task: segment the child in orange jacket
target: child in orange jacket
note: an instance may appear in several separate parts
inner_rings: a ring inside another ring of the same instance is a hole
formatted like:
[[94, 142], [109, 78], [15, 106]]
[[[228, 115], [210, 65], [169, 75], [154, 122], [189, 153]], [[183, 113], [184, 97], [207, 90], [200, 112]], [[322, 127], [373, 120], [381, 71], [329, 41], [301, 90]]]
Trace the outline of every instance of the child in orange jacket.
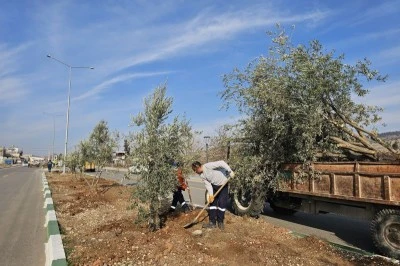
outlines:
[[183, 197], [182, 191], [185, 191], [187, 187], [187, 185], [183, 176], [182, 170], [178, 163], [177, 166], [177, 177], [179, 185], [177, 187], [173, 194], [173, 199], [169, 212], [174, 212], [176, 208], [178, 201], [181, 205], [182, 210], [186, 213], [189, 211], [189, 208]]

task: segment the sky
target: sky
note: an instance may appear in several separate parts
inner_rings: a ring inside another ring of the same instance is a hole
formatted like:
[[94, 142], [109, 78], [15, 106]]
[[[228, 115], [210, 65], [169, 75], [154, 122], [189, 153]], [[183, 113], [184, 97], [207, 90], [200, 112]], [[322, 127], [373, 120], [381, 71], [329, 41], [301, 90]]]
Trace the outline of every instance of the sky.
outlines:
[[364, 84], [371, 92], [362, 102], [383, 107], [382, 117], [386, 126], [377, 126], [380, 132], [400, 130], [400, 1], [351, 0], [298, 1], [286, 0], [236, 1], [210, 0], [194, 1], [96, 0], [80, 1], [20, 0], [16, 1], [0, 0], [0, 147], [14, 145], [23, 149], [26, 154], [45, 155], [52, 147], [54, 133], [55, 152], [60, 153], [64, 152], [66, 122], [69, 68], [52, 58], [57, 59], [73, 67], [94, 67], [93, 71], [87, 68], [72, 68], [71, 79], [71, 98], [68, 149], [72, 149], [82, 140], [88, 137], [95, 125], [102, 119], [108, 122], [110, 130], [127, 134], [135, 129], [130, 126], [132, 116], [143, 110], [143, 100], [160, 84], [167, 84], [167, 94], [174, 99], [172, 116], [186, 116], [195, 130], [202, 131], [204, 135], [213, 135], [222, 124], [234, 121], [240, 116], [234, 109], [227, 110], [221, 109], [223, 102], [218, 94], [224, 90], [222, 76], [231, 72], [235, 68], [244, 69], [249, 62], [267, 53], [270, 42], [266, 32], [274, 29], [277, 22], [286, 28], [295, 27], [291, 37], [294, 44], [305, 44], [317, 38], [327, 51], [335, 50], [337, 55], [345, 53], [345, 62], [351, 64], [366, 57], [372, 61], [372, 67], [389, 76], [385, 84]]

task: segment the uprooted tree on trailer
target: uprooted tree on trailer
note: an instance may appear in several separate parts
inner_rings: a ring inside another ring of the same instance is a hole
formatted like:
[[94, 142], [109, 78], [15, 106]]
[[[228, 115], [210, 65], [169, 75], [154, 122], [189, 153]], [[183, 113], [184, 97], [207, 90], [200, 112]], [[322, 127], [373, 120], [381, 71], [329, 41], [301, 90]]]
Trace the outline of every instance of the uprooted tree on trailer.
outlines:
[[[374, 126], [381, 120], [379, 114], [381, 108], [355, 102], [354, 97], [362, 98], [369, 92], [363, 85], [367, 82], [383, 82], [387, 78], [370, 68], [371, 63], [366, 58], [353, 65], [344, 63], [344, 55], [335, 56], [335, 52], [326, 52], [320, 43], [315, 40], [306, 45], [294, 46], [285, 30], [278, 26], [276, 32], [269, 32], [272, 42], [267, 56], [262, 56], [250, 63], [244, 71], [236, 69], [231, 73], [224, 76], [225, 90], [221, 93], [227, 108], [233, 105], [242, 113], [243, 117], [238, 123], [230, 126], [230, 139], [236, 142], [235, 149], [240, 151], [232, 154], [231, 164], [235, 165], [238, 179], [232, 181], [232, 188], [239, 188], [245, 191], [253, 190], [253, 198], [264, 199], [267, 191], [275, 187], [275, 181], [281, 164], [287, 162], [306, 162], [320, 160], [362, 160], [399, 159], [399, 152], [383, 140], [379, 138]], [[264, 205], [261, 199], [259, 204], [254, 206], [254, 213], [259, 213]]]
[[170, 204], [168, 198], [177, 186], [176, 169], [172, 166], [173, 162], [186, 162], [186, 153], [190, 150], [193, 140], [191, 127], [186, 119], [177, 117], [169, 121], [169, 117], [172, 112], [173, 99], [166, 96], [166, 84], [156, 88], [152, 94], [145, 98], [144, 103], [144, 110], [132, 118], [132, 125], [139, 127], [139, 130], [131, 133], [130, 157], [135, 159], [137, 164], [141, 166], [138, 183], [134, 192], [134, 205], [139, 210], [138, 222], [147, 221], [152, 231], [159, 229], [163, 222], [161, 216], [166, 209], [165, 204]]

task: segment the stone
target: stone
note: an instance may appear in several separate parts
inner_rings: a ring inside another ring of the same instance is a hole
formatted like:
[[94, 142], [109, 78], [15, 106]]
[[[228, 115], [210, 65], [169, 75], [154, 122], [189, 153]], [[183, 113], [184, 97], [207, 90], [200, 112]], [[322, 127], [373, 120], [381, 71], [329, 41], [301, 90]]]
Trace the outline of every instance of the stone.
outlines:
[[192, 232], [192, 235], [195, 236], [201, 236], [203, 232], [201, 231], [203, 230], [196, 230]]

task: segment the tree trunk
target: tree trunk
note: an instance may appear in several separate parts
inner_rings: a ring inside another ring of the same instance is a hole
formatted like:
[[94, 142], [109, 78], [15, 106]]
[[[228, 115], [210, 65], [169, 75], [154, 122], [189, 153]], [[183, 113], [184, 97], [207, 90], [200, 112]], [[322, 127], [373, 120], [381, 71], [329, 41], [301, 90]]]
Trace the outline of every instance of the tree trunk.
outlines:
[[343, 148], [358, 153], [365, 155], [374, 159], [377, 159], [377, 151], [375, 150], [371, 150], [367, 148], [361, 147], [357, 145], [354, 145], [341, 139], [337, 137], [330, 137], [330, 139], [336, 143], [339, 148]]

